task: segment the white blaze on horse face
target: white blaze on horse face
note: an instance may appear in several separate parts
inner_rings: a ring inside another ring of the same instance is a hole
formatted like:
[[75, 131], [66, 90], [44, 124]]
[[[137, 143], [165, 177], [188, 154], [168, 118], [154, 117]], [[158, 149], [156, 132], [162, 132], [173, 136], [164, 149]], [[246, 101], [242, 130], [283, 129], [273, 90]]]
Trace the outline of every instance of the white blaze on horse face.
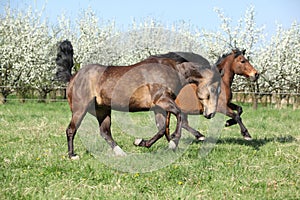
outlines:
[[211, 99], [210, 97], [210, 104], [211, 108], [213, 111], [213, 113], [215, 113], [217, 108], [218, 99], [220, 92], [220, 86], [219, 82], [214, 82], [216, 83], [211, 84], [210, 93], [211, 91], [210, 95]]
[[221, 86], [219, 85], [217, 90], [218, 94], [219, 96], [221, 92]]

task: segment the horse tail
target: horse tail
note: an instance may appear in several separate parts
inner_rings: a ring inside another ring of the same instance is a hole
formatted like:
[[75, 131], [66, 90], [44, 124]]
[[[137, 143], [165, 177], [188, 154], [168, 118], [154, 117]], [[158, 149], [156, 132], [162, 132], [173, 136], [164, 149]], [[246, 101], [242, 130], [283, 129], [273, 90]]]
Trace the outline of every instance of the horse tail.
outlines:
[[64, 41], [60, 43], [58, 47], [57, 54], [56, 62], [57, 66], [56, 79], [58, 80], [66, 83], [69, 82], [72, 77], [72, 75], [71, 71], [73, 66], [74, 66], [73, 57], [73, 48], [71, 42], [67, 40], [64, 40]]

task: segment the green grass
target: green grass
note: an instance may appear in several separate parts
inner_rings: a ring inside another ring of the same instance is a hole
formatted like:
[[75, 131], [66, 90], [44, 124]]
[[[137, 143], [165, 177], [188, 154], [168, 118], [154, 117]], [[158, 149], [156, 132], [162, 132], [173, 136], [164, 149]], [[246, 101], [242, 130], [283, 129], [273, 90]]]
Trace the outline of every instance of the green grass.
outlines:
[[[80, 160], [72, 161], [67, 158], [67, 147], [65, 135], [65, 129], [69, 122], [71, 115], [67, 103], [63, 102], [43, 104], [35, 103], [19, 104], [12, 102], [0, 106], [0, 199], [300, 199], [300, 134], [299, 130], [300, 110], [293, 110], [289, 108], [280, 110], [263, 107], [253, 111], [250, 106], [244, 105], [243, 121], [253, 137], [253, 141], [244, 141], [241, 136], [239, 126], [234, 126], [222, 129], [222, 133], [216, 144], [207, 156], [200, 156], [199, 151], [204, 143], [193, 142], [175, 161], [160, 169], [151, 172], [141, 173], [137, 171], [133, 173], [124, 172], [113, 169], [100, 159], [87, 152], [79, 137], [75, 137], [75, 151], [81, 156]], [[113, 120], [112, 130], [116, 140], [125, 151], [139, 153], [149, 153], [158, 151], [168, 145], [164, 138], [149, 149], [139, 148], [132, 145], [134, 137], [124, 133]], [[200, 117], [200, 123], [195, 126], [208, 136], [209, 133], [210, 121]], [[183, 135], [191, 136], [184, 131]], [[133, 115], [145, 115], [142, 113]], [[167, 155], [173, 156], [171, 152]]]

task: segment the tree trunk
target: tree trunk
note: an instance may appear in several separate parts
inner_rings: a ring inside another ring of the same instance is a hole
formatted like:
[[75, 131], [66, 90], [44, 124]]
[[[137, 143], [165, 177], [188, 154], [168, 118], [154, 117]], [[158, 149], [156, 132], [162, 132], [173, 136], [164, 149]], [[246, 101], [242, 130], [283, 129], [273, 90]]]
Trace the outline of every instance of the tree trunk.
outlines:
[[57, 90], [54, 90], [49, 93], [50, 95], [50, 101], [52, 102], [56, 102]]
[[255, 110], [257, 110], [258, 106], [258, 95], [257, 95], [253, 93], [252, 96], [252, 108]]
[[41, 92], [40, 90], [40, 94], [39, 97], [40, 95], [38, 102], [41, 103], [46, 103], [47, 93], [46, 91], [42, 90]]
[[300, 96], [299, 95], [295, 95], [294, 97], [293, 110], [299, 109], [300, 107]]
[[6, 102], [6, 98], [1, 92], [0, 94], [0, 105], [7, 103]]

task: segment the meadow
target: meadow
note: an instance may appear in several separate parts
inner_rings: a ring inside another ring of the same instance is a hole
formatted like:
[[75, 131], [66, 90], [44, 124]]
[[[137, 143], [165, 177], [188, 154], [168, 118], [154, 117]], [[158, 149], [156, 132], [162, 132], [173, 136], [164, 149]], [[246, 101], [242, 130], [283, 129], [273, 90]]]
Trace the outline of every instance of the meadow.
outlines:
[[[70, 119], [71, 114], [67, 102], [41, 103], [19, 103], [12, 101], [0, 106], [0, 199], [125, 199], [285, 199], [300, 199], [300, 110], [293, 110], [292, 108], [276, 109], [259, 105], [258, 110], [253, 110], [250, 105], [243, 105], [244, 111], [242, 117], [245, 124], [253, 138], [253, 141], [244, 141], [242, 137], [238, 126], [222, 127], [221, 133], [211, 151], [204, 156], [198, 152], [204, 144], [203, 142], [191, 142], [176, 160], [156, 170], [141, 172], [137, 170], [128, 172], [112, 168], [87, 149], [83, 140], [76, 136], [75, 141], [75, 151], [80, 156], [80, 160], [70, 160], [67, 156], [67, 147], [65, 131]], [[133, 145], [134, 137], [124, 133], [121, 128], [116, 126], [113, 120], [112, 131], [117, 141], [126, 152], [134, 152], [151, 153], [168, 146], [164, 138], [149, 149], [140, 148]], [[209, 134], [209, 121], [201, 116], [196, 116], [200, 122], [196, 128], [202, 131], [205, 135]], [[171, 156], [177, 152], [168, 152]], [[183, 135], [190, 134], [183, 131]], [[154, 123], [152, 120], [145, 123]]]

